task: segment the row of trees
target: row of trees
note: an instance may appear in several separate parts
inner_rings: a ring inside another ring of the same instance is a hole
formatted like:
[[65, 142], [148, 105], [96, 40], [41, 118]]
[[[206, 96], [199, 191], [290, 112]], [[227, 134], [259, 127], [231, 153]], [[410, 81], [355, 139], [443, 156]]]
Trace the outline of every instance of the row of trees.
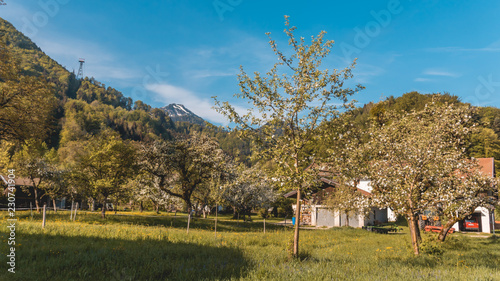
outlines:
[[[132, 108], [132, 101], [114, 89], [105, 86], [92, 78], [77, 80], [59, 65], [46, 56], [33, 44], [18, 44], [19, 41], [30, 41], [0, 18], [0, 28], [5, 31], [0, 42], [0, 143], [2, 156], [0, 160], [2, 167], [12, 166], [19, 170], [21, 176], [30, 178], [34, 187], [35, 203], [39, 211], [41, 196], [47, 196], [51, 198], [89, 199], [91, 207], [96, 201], [106, 206], [106, 202], [131, 201], [150, 201], [156, 209], [176, 198], [183, 201], [188, 207], [198, 209], [196, 205], [207, 205], [214, 201], [210, 194], [216, 183], [224, 187], [220, 201], [229, 199], [229, 192], [230, 180], [238, 180], [238, 165], [220, 149], [218, 143], [205, 135], [192, 132], [193, 137], [187, 137], [180, 126], [173, 123], [163, 111], [137, 101]], [[220, 145], [234, 157], [239, 157], [241, 144], [223, 130], [202, 130], [224, 142]], [[167, 164], [154, 172], [148, 164], [163, 161]], [[31, 56], [43, 56], [48, 63], [37, 65], [39, 61]], [[147, 154], [157, 146], [164, 155]], [[234, 207], [238, 213], [251, 207]], [[50, 69], [44, 69], [44, 65], [51, 65]], [[160, 172], [165, 173], [163, 177], [157, 177]]]
[[[371, 119], [366, 126], [354, 126], [352, 116], [357, 110], [351, 110], [353, 101], [348, 98], [363, 87], [359, 85], [353, 89], [344, 87], [347, 79], [352, 78], [354, 63], [341, 71], [322, 69], [322, 59], [329, 54], [333, 41], [323, 41], [323, 31], [308, 46], [303, 38], [297, 39], [294, 35], [295, 27], [290, 27], [286, 16], [286, 34], [294, 52], [288, 57], [278, 49], [275, 41], [270, 38], [269, 43], [280, 61], [264, 76], [257, 72], [252, 80], [242, 68], [239, 76], [241, 93], [235, 96], [246, 100], [253, 106], [246, 115], [241, 115], [227, 102], [221, 102], [215, 98], [216, 109], [234, 123], [244, 138], [251, 138], [256, 147], [254, 151], [259, 158], [269, 159], [276, 163], [272, 176], [277, 186], [285, 190], [297, 189], [296, 217], [301, 218], [301, 197], [314, 186], [317, 175], [316, 167], [326, 167], [338, 184], [332, 204], [345, 211], [366, 209], [371, 206], [390, 208], [398, 215], [404, 216], [408, 222], [414, 253], [418, 255], [421, 238], [417, 224], [419, 214], [429, 207], [438, 208], [448, 220], [439, 237], [443, 242], [448, 230], [455, 222], [472, 213], [476, 207], [483, 205], [494, 206], [497, 202], [494, 196], [497, 190], [496, 180], [482, 174], [477, 162], [469, 158], [470, 139], [475, 132], [474, 109], [467, 105], [431, 101], [418, 110], [401, 110], [387, 111], [383, 108], [374, 111]], [[370, 178], [374, 196], [367, 198], [355, 191], [358, 181], [364, 178]], [[293, 254], [297, 257], [299, 250], [299, 224], [295, 225]], [[332, 100], [337, 99], [337, 106]]]
[[187, 207], [189, 215], [193, 210], [200, 211], [210, 209], [218, 204], [232, 205], [237, 213], [244, 213], [259, 207], [267, 207], [276, 197], [273, 189], [267, 184], [262, 171], [237, 164], [222, 150], [214, 139], [202, 134], [194, 133], [189, 137], [168, 141], [164, 140], [147, 143], [139, 143], [122, 140], [116, 132], [105, 130], [99, 134], [91, 137], [85, 142], [74, 143], [69, 147], [63, 147], [58, 151], [54, 149], [48, 149], [44, 142], [27, 141], [12, 159], [22, 175], [28, 177], [34, 188], [35, 203], [39, 212], [40, 195], [49, 196], [55, 203], [55, 198], [89, 199], [91, 207], [95, 201], [103, 204], [102, 217], [105, 217], [107, 202], [138, 202], [141, 206], [143, 202], [151, 202], [158, 212], [160, 206], [178, 206], [183, 202]]

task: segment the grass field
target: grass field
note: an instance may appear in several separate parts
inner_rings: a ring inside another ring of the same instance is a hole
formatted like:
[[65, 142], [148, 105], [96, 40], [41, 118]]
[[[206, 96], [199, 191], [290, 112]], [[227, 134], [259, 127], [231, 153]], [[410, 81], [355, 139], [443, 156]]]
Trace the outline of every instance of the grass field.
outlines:
[[301, 231], [301, 259], [289, 259], [289, 250], [293, 234], [292, 229], [283, 226], [267, 225], [267, 233], [262, 232], [262, 221], [247, 223], [232, 221], [226, 216], [218, 223], [218, 238], [214, 237], [214, 219], [197, 219], [192, 223], [190, 233], [186, 234], [186, 215], [135, 213], [108, 214], [108, 219], [101, 219], [98, 213], [79, 213], [76, 222], [70, 222], [68, 212], [49, 213], [46, 228], [41, 229], [41, 216], [36, 214], [32, 220], [27, 212], [17, 212], [16, 247], [16, 274], [7, 273], [6, 256], [8, 252], [7, 237], [8, 233], [6, 212], [2, 212], [0, 229], [2, 262], [0, 280], [209, 280], [466, 280], [500, 280], [500, 240], [493, 238], [473, 238], [458, 233], [452, 235], [445, 244], [431, 242], [433, 235], [424, 235], [424, 254], [415, 258], [410, 251], [409, 235], [406, 228], [400, 233], [383, 235], [372, 233], [359, 229], [346, 228], [306, 230]]

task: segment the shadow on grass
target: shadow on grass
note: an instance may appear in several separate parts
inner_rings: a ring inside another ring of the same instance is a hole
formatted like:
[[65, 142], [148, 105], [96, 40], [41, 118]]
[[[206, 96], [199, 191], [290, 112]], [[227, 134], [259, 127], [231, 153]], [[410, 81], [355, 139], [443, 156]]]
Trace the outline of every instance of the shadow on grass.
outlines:
[[[187, 215], [167, 216], [153, 216], [113, 214], [108, 214], [105, 219], [100, 218], [100, 213], [87, 213], [81, 212], [77, 217], [77, 221], [92, 224], [122, 224], [148, 226], [171, 227], [181, 229], [186, 229], [187, 225]], [[228, 220], [219, 220], [217, 226], [217, 232], [240, 232], [263, 231], [263, 222], [247, 222]], [[214, 230], [215, 221], [211, 218], [209, 219], [197, 218], [192, 218], [190, 225], [190, 229], [209, 230]], [[47, 220], [48, 222], [56, 220], [69, 221], [69, 214], [60, 212], [56, 214], [52, 213], [47, 214]], [[266, 225], [266, 230], [272, 231], [275, 230], [282, 230], [284, 226], [280, 226], [268, 223]], [[35, 215], [34, 220], [41, 220], [41, 215]], [[29, 214], [22, 216], [18, 216], [21, 218], [29, 218]]]
[[242, 277], [248, 269], [249, 265], [239, 250], [234, 248], [201, 245], [186, 243], [174, 243], [166, 241], [148, 240], [132, 241], [128, 240], [62, 236], [50, 236], [38, 235], [19, 235], [17, 241], [22, 244], [16, 248], [16, 274], [9, 275], [7, 279], [3, 279], [2, 274], [9, 273], [5, 270], [0, 276], [0, 280], [104, 280], [108, 281], [117, 280], [207, 280], [238, 279]]
[[434, 268], [439, 266], [452, 267], [487, 268], [496, 270], [500, 261], [500, 241], [491, 238], [478, 240], [464, 237], [449, 239], [443, 243], [433, 240], [429, 240], [426, 246], [421, 246], [420, 250], [421, 254], [417, 256], [410, 255], [404, 258], [400, 257], [394, 257], [384, 258], [386, 266], [397, 264], [403, 267], [410, 265], [414, 267], [425, 269], [428, 268]]

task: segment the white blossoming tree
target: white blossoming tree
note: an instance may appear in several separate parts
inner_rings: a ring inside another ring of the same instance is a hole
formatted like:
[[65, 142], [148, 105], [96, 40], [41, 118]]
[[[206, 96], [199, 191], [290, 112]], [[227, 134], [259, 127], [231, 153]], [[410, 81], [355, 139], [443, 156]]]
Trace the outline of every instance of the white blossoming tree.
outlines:
[[371, 139], [367, 146], [373, 157], [369, 163], [371, 184], [373, 188], [373, 202], [381, 207], [389, 207], [397, 214], [402, 215], [407, 219], [410, 230], [412, 245], [415, 254], [419, 255], [420, 234], [418, 226], [418, 216], [425, 209], [435, 205], [449, 193], [451, 187], [442, 184], [442, 180], [450, 176], [468, 162], [466, 151], [467, 140], [474, 128], [472, 120], [472, 110], [469, 106], [438, 105], [433, 103], [420, 111], [414, 111], [399, 115], [395, 113], [387, 113], [387, 123], [373, 126], [370, 131]]
[[131, 192], [133, 200], [140, 203], [145, 202], [149, 201], [153, 206], [156, 213], [160, 213], [159, 212], [160, 207], [168, 208], [172, 206], [180, 206], [181, 200], [168, 194], [168, 193], [161, 189], [159, 183], [160, 179], [149, 174], [145, 173], [141, 173], [129, 182], [128, 186]]
[[436, 193], [436, 206], [441, 215], [448, 220], [444, 225], [438, 236], [438, 240], [444, 242], [449, 231], [454, 224], [459, 221], [474, 213], [475, 209], [479, 207], [486, 207], [492, 211], [498, 203], [497, 198], [498, 184], [497, 179], [482, 173], [477, 160], [474, 159], [464, 163], [464, 165], [447, 177], [443, 178], [439, 187]]
[[[292, 56], [287, 56], [277, 47], [277, 43], [268, 35], [270, 39], [269, 44], [279, 59], [271, 70], [264, 75], [255, 71], [253, 80], [242, 68], [239, 77], [240, 93], [235, 96], [248, 101], [252, 108], [244, 115], [239, 114], [234, 107], [227, 102], [221, 102], [216, 99], [216, 110], [224, 115], [236, 125], [235, 129], [242, 133], [241, 137], [246, 139], [250, 138], [256, 146], [257, 157], [277, 164], [272, 177], [276, 179], [282, 189], [297, 190], [297, 201], [296, 216], [299, 220], [301, 213], [301, 196], [315, 178], [315, 174], [311, 168], [314, 161], [314, 156], [311, 152], [310, 147], [322, 133], [318, 128], [321, 122], [330, 120], [339, 116], [339, 109], [352, 107], [348, 98], [363, 87], [358, 85], [353, 89], [344, 86], [345, 81], [353, 77], [351, 73], [355, 63], [342, 70], [330, 70], [322, 65], [323, 59], [328, 56], [334, 42], [323, 40], [326, 32], [322, 31], [318, 36], [312, 37], [310, 46], [306, 43], [304, 38], [296, 38], [294, 34], [296, 27], [290, 27], [287, 16], [285, 32], [293, 52]], [[299, 223], [295, 225], [293, 255], [297, 257], [299, 252]]]
[[268, 208], [276, 199], [276, 194], [272, 188], [270, 182], [266, 180], [266, 176], [261, 169], [254, 167], [255, 168], [238, 167], [237, 176], [232, 180], [227, 182], [223, 187], [221, 197], [226, 203], [235, 208], [238, 213], [242, 213], [244, 214], [249, 212], [253, 209], [260, 207]]
[[326, 157], [321, 169], [335, 182], [334, 191], [329, 194], [324, 204], [331, 209], [346, 214], [346, 225], [349, 225], [349, 216], [358, 213], [368, 214], [371, 209], [371, 202], [370, 197], [361, 193], [357, 187], [360, 180], [367, 177], [366, 153], [362, 148], [366, 133], [362, 131], [351, 123], [352, 117], [351, 112], [346, 112], [337, 119], [325, 124], [327, 133], [322, 136], [322, 141]]
[[209, 187], [209, 182], [213, 181], [214, 177], [222, 174], [221, 171], [225, 168], [225, 164], [228, 160], [228, 156], [220, 148], [218, 142], [203, 134], [195, 133], [188, 138], [170, 142], [158, 141], [150, 145], [146, 145], [141, 148], [140, 155], [140, 165], [142, 170], [150, 175], [155, 179], [159, 188], [171, 196], [182, 199], [186, 204], [188, 208], [188, 231], [193, 208], [192, 197], [193, 193], [200, 189]]

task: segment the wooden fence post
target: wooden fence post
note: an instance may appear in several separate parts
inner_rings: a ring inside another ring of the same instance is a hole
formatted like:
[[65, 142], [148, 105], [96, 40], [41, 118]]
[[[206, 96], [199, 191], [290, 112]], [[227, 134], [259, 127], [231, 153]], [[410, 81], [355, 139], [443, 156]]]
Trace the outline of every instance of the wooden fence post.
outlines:
[[46, 220], [46, 204], [44, 204], [43, 209], [43, 217], [42, 224], [42, 228], [45, 228]]
[[70, 214], [70, 221], [74, 220], [73, 219], [73, 214], [74, 202], [72, 199]]
[[191, 210], [189, 210], [188, 218], [187, 227], [187, 234], [189, 234], [189, 230], [191, 217]]
[[75, 222], [77, 213], [78, 207], [78, 202], [76, 202], [75, 211], [73, 218], [73, 222], [74, 220]]

